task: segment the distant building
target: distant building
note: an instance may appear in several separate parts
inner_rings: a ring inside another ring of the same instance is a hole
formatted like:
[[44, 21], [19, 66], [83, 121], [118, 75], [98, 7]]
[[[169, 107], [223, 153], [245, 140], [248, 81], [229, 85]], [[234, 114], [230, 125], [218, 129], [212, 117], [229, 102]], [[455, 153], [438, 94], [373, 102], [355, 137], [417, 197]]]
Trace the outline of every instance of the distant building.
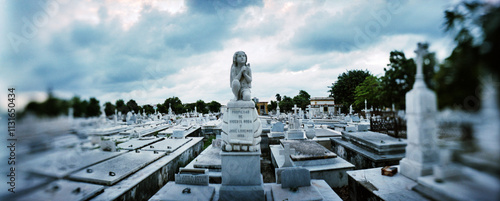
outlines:
[[268, 115], [268, 102], [256, 102], [257, 110], [258, 114], [261, 115]]
[[337, 115], [338, 111], [338, 108], [342, 106], [341, 104], [335, 104], [334, 98], [332, 97], [311, 97], [310, 100], [311, 112], [313, 116], [317, 116], [325, 114], [328, 114]]

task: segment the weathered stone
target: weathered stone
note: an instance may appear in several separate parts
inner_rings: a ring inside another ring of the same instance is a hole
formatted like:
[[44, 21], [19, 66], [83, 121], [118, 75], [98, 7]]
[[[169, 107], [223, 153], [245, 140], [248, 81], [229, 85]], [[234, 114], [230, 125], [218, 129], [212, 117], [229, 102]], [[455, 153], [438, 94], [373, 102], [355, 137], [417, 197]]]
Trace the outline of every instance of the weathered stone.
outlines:
[[305, 134], [303, 130], [299, 129], [292, 129], [285, 132], [285, 139], [292, 140], [301, 140], [305, 139]]
[[281, 188], [280, 185], [272, 185], [272, 188], [273, 200], [297, 200], [318, 201], [325, 200], [321, 194], [316, 187], [317, 186], [308, 186], [300, 187], [291, 190], [287, 188]]
[[253, 152], [261, 149], [259, 145], [261, 139], [260, 137], [262, 130], [261, 122], [258, 118], [257, 112], [255, 108], [255, 103], [252, 101], [230, 101], [228, 104], [226, 113], [223, 117], [222, 132], [222, 137], [224, 144], [222, 148], [225, 151], [249, 151]]
[[163, 140], [166, 138], [160, 138], [144, 139], [138, 138], [140, 139], [132, 139], [128, 141], [117, 145], [119, 149], [132, 150], [133, 150], [145, 147], [146, 146], [161, 140]]
[[293, 148], [295, 151], [295, 153], [291, 155], [292, 160], [296, 161], [305, 160], [321, 159], [332, 158], [336, 157], [337, 155], [324, 147], [313, 141], [307, 140], [303, 140], [299, 141], [295, 140], [281, 140], [281, 144], [283, 144], [283, 146], [290, 145], [290, 148]]
[[177, 184], [173, 182], [168, 182], [164, 187], [159, 190], [156, 194], [149, 199], [151, 201], [163, 201], [186, 200], [210, 201], [212, 201], [215, 194], [215, 187], [209, 186], [199, 186], [193, 185]]
[[260, 172], [260, 152], [224, 152], [222, 150], [220, 154], [222, 163], [222, 185], [243, 186], [259, 185], [262, 184], [262, 176]]
[[34, 192], [21, 197], [15, 200], [24, 200], [28, 201], [37, 200], [51, 200], [55, 201], [60, 200], [87, 200], [103, 191], [104, 186], [93, 184], [78, 182], [63, 180], [57, 180], [45, 186], [41, 189]]
[[284, 168], [282, 169], [280, 179], [281, 177], [281, 182], [282, 188], [296, 188], [306, 186], [310, 186], [310, 181], [311, 179], [309, 170], [299, 167], [291, 167], [289, 168]]
[[157, 142], [153, 144], [151, 144], [141, 149], [143, 151], [148, 151], [167, 152], [172, 152], [176, 150], [180, 147], [192, 140], [192, 139], [188, 138], [190, 139], [166, 139], [162, 141]]
[[112, 185], [129, 175], [135, 172], [140, 169], [159, 158], [165, 155], [164, 154], [142, 151], [144, 152], [130, 152], [108, 160], [95, 165], [89, 167], [77, 172], [72, 174], [69, 176], [71, 179], [95, 183], [107, 185]]
[[209, 182], [208, 171], [207, 169], [192, 169], [180, 168], [179, 173], [175, 175], [175, 183], [178, 184], [195, 185], [208, 186]]
[[26, 162], [25, 166], [29, 171], [37, 174], [49, 176], [58, 178], [62, 178], [68, 175], [73, 172], [97, 163], [121, 154], [124, 154], [124, 152], [103, 152], [99, 150], [94, 150], [92, 151], [83, 152], [73, 151], [61, 151], [49, 154], [31, 161]]

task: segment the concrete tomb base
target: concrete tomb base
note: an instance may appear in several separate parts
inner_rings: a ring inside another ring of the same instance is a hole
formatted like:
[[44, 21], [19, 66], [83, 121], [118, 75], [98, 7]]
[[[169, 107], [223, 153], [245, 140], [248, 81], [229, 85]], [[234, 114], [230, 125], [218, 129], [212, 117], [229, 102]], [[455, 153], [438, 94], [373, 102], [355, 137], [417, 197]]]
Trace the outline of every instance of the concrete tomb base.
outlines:
[[227, 152], [221, 151], [220, 153], [222, 165], [222, 185], [219, 192], [219, 200], [265, 200], [265, 196], [262, 176], [260, 172], [260, 157], [261, 153], [260, 150], [256, 152]]

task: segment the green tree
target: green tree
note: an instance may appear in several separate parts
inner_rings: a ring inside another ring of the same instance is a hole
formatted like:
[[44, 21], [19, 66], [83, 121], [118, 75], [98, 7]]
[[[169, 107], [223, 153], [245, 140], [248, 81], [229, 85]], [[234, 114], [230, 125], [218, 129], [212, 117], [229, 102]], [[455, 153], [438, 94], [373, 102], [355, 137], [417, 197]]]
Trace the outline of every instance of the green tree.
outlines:
[[215, 101], [210, 101], [212, 102], [208, 103], [208, 110], [213, 113], [215, 113], [220, 112], [221, 104], [219, 102]]
[[196, 104], [197, 103], [187, 103], [183, 104], [183, 107], [185, 111], [183, 112], [194, 112]]
[[146, 104], [148, 105], [143, 105], [142, 107], [145, 111], [145, 112], [147, 115], [152, 114], [156, 113], [155, 112], [154, 107], [152, 105]]
[[481, 75], [493, 78], [498, 80], [500, 72], [498, 65], [500, 61], [498, 54], [500, 51], [500, 41], [498, 36], [500, 33], [500, 7], [496, 4], [486, 3], [477, 1], [469, 2], [465, 1], [456, 5], [453, 9], [445, 11], [445, 31], [453, 35], [456, 43], [456, 46], [450, 56], [444, 61], [436, 75], [436, 81], [437, 85], [436, 90], [439, 108], [451, 107], [471, 111], [477, 111], [480, 107], [480, 101], [481, 87], [479, 78]]
[[181, 114], [185, 112], [185, 110], [181, 100], [177, 97], [172, 97], [165, 100], [164, 105], [167, 109], [168, 111], [169, 106], [169, 104], [175, 114]]
[[292, 99], [292, 98], [289, 97], [285, 95], [279, 103], [280, 111], [283, 112], [291, 112], [294, 105], [294, 103]]
[[106, 102], [104, 106], [105, 106], [104, 111], [105, 111], [105, 115], [108, 116], [114, 115], [116, 107], [110, 102]]
[[133, 111], [136, 114], [140, 113], [139, 112], [139, 107], [135, 100], [131, 99], [126, 103], [128, 104], [126, 104], [129, 110], [129, 111]]
[[207, 105], [203, 100], [199, 100], [194, 104], [196, 104], [196, 108], [198, 113], [200, 113], [207, 114], [208, 112]]
[[334, 98], [336, 102], [343, 105], [344, 111], [349, 106], [354, 103], [354, 93], [357, 86], [364, 81], [366, 77], [370, 75], [369, 71], [357, 70], [352, 70], [345, 72], [338, 76], [337, 82], [333, 83], [329, 90], [330, 96]]
[[74, 96], [70, 101], [73, 108], [73, 113], [74, 117], [85, 117], [86, 107], [87, 106], [83, 106], [82, 101], [81, 101], [79, 96]]
[[99, 102], [100, 101], [93, 97], [92, 96], [89, 100], [89, 103], [87, 107], [87, 113], [86, 111], [87, 117], [95, 117], [100, 115], [101, 114]]
[[157, 111], [161, 113], [166, 114], [168, 113], [168, 107], [167, 107], [163, 104], [157, 104]]
[[397, 109], [405, 109], [405, 96], [407, 92], [411, 90], [415, 81], [416, 66], [413, 59], [407, 59], [403, 51], [391, 51], [389, 59], [390, 63], [386, 65], [389, 67], [384, 69], [385, 75], [381, 77], [382, 95], [383, 99], [381, 101], [386, 104], [382, 106], [390, 107], [394, 103]]
[[85, 100], [84, 99], [81, 103], [81, 106], [80, 107], [84, 109], [83, 116], [81, 117], [89, 117], [88, 110], [89, 105], [89, 101]]
[[278, 92], [275, 96], [277, 101], [278, 101], [278, 102], [282, 100], [281, 96]]
[[123, 113], [121, 114], [126, 114], [130, 111], [128, 107], [126, 106], [124, 101], [121, 99], [120, 99], [116, 101], [115, 106], [119, 112]]
[[277, 109], [277, 101], [275, 101], [271, 100], [270, 103], [269, 105], [268, 103], [268, 111], [273, 111]]
[[304, 110], [310, 103], [310, 96], [306, 91], [302, 90], [300, 90], [298, 95], [293, 98], [293, 103]]
[[355, 101], [353, 106], [355, 110], [359, 110], [364, 109], [365, 103], [365, 99], [367, 102], [367, 107], [370, 108], [371, 106], [375, 107], [375, 108], [380, 106], [380, 102], [381, 98], [380, 95], [381, 89], [382, 91], [380, 82], [378, 78], [372, 75], [371, 75], [367, 77], [366, 77], [364, 81], [356, 87], [355, 92]]

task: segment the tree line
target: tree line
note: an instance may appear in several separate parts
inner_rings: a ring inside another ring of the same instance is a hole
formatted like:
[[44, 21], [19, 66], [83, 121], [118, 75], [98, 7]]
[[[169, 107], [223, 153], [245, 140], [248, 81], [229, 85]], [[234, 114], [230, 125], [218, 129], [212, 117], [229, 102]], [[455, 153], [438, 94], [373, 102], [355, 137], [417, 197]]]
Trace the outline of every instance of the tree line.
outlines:
[[[444, 12], [444, 30], [453, 36], [456, 45], [451, 54], [441, 63], [437, 63], [434, 52], [427, 54], [424, 58], [423, 71], [427, 87], [435, 91], [437, 96], [439, 109], [450, 108], [474, 112], [479, 110], [482, 86], [482, 81], [489, 79], [498, 82], [500, 70], [496, 67], [500, 62], [498, 56], [500, 45], [500, 7], [496, 5], [480, 2], [463, 2], [458, 4], [453, 8]], [[381, 109], [392, 107], [393, 103], [397, 109], [405, 109], [405, 94], [411, 90], [415, 81], [416, 65], [414, 60], [405, 56], [404, 52], [395, 50], [390, 52], [388, 65], [384, 68], [385, 74], [380, 77], [375, 76], [366, 70], [354, 70], [348, 71], [338, 76], [338, 80], [329, 87], [330, 96], [335, 98], [335, 102], [343, 105], [345, 111], [352, 104], [354, 109], [359, 111], [363, 108], [366, 99], [368, 103], [368, 108], [372, 107]]]
[[[155, 105], [148, 104], [140, 106], [135, 100], [131, 99], [125, 103], [123, 99], [116, 100], [115, 103], [107, 102], [103, 104], [105, 115], [108, 116], [115, 114], [115, 110], [124, 114], [131, 112], [136, 114], [145, 112], [147, 115], [155, 113], [155, 106], [157, 112], [167, 114], [170, 106], [173, 113], [178, 114], [189, 112], [194, 112], [195, 108], [198, 113], [206, 114], [210, 112], [215, 113], [220, 112], [221, 105], [218, 101], [213, 101], [206, 103], [202, 100], [199, 100], [194, 103], [187, 103], [183, 104], [181, 100], [177, 97], [171, 97], [166, 99], [163, 103], [159, 103]], [[29, 113], [33, 114], [39, 117], [54, 117], [62, 115], [68, 115], [69, 108], [73, 108], [73, 117], [94, 117], [102, 115], [100, 101], [93, 97], [83, 101], [79, 96], [75, 96], [69, 100], [61, 99], [54, 96], [49, 89], [48, 97], [45, 101], [41, 102], [32, 101], [28, 103], [24, 110], [20, 115], [21, 118]]]

